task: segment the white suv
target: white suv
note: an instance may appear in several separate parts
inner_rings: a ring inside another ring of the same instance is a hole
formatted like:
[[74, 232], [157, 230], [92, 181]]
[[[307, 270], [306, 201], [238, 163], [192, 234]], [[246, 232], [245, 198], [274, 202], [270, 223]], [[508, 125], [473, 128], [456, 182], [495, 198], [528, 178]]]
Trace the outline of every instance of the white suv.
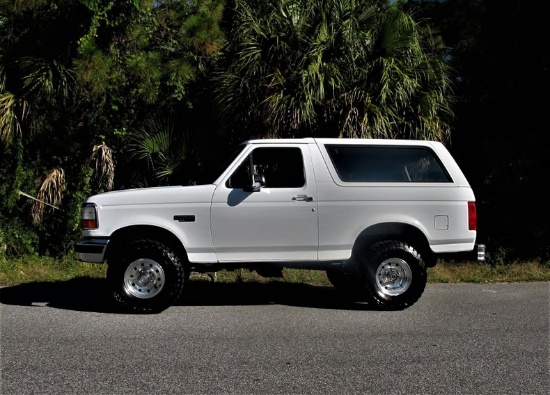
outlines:
[[442, 143], [429, 141], [307, 138], [301, 139], [257, 140], [245, 142], [230, 164], [213, 184], [149, 188], [110, 192], [90, 197], [82, 207], [82, 239], [75, 248], [81, 261], [108, 263], [108, 279], [114, 299], [121, 305], [133, 311], [159, 311], [168, 307], [179, 297], [191, 271], [205, 272], [246, 267], [266, 275], [280, 272], [283, 267], [325, 270], [333, 285], [385, 309], [401, 309], [416, 303], [426, 286], [426, 267], [435, 265], [438, 254], [474, 251], [476, 238], [476, 210], [474, 193], [457, 164]]

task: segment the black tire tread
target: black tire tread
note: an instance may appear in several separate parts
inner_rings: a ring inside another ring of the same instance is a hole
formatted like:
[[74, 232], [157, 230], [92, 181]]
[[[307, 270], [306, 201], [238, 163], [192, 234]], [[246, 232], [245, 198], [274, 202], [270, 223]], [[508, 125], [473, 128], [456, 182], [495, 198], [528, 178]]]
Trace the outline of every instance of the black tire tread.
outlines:
[[[374, 303], [377, 308], [385, 310], [402, 310], [411, 306], [418, 301], [425, 289], [427, 281], [427, 274], [425, 265], [420, 254], [411, 246], [403, 242], [395, 240], [386, 240], [374, 244], [369, 247], [364, 258], [364, 264], [366, 276], [367, 288], [369, 292], [369, 300]], [[373, 272], [381, 262], [392, 255], [403, 259], [409, 264], [413, 273], [413, 281], [409, 289], [401, 295], [397, 296], [384, 296], [377, 292]]]
[[[170, 247], [159, 241], [150, 239], [143, 239], [127, 242], [108, 262], [107, 276], [111, 291], [112, 298], [119, 307], [128, 312], [139, 313], [156, 313], [164, 310], [173, 304], [181, 295], [185, 282], [187, 270], [179, 257]], [[146, 257], [151, 255], [155, 255], [161, 258], [167, 272], [167, 277], [165, 287], [157, 297], [151, 299], [143, 300], [126, 295], [121, 285], [121, 278], [127, 266], [126, 265], [134, 259]]]

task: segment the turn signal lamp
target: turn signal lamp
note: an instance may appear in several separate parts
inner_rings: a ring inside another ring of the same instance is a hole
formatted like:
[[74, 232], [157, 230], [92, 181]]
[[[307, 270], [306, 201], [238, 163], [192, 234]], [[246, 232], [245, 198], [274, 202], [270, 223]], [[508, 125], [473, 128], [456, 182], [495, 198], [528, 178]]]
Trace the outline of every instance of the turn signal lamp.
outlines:
[[81, 212], [81, 229], [98, 229], [98, 223], [97, 212], [95, 204], [87, 204], [83, 205]]

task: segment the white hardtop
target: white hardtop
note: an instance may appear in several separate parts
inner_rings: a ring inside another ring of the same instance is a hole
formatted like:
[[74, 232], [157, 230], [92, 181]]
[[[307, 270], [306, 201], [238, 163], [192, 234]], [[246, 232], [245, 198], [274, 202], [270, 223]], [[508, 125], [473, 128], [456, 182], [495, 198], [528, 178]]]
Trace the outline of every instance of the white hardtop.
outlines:
[[321, 145], [328, 144], [333, 144], [368, 145], [366, 144], [375, 145], [404, 145], [417, 146], [419, 145], [426, 146], [443, 144], [437, 141], [423, 140], [389, 139], [380, 139], [358, 138], [320, 138], [309, 137], [305, 138], [295, 138], [273, 139], [252, 139], [242, 143], [243, 145], [252, 144], [250, 145], [263, 144], [317, 144]]
[[254, 139], [243, 142], [243, 146], [270, 145], [270, 144], [285, 145], [298, 145], [305, 144], [317, 146], [324, 159], [325, 164], [332, 169], [332, 173], [335, 174], [326, 151], [326, 145], [347, 145], [368, 146], [366, 145], [391, 146], [428, 147], [432, 149], [436, 152], [440, 159], [444, 161], [446, 169], [450, 174], [455, 185], [469, 187], [469, 183], [456, 162], [444, 144], [438, 141], [432, 140], [382, 139], [352, 138], [319, 138], [309, 137], [307, 138], [269, 139]]

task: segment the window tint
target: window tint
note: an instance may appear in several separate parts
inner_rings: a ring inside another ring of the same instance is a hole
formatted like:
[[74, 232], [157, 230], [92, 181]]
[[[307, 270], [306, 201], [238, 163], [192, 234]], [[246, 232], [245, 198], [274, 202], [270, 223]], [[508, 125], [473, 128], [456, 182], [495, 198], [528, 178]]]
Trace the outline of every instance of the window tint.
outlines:
[[269, 148], [257, 148], [243, 161], [239, 167], [227, 182], [227, 187], [232, 188], [243, 188], [252, 185], [251, 166], [254, 173], [264, 176], [265, 181], [265, 188], [297, 188], [302, 187], [305, 183], [304, 169], [302, 155], [300, 148], [295, 148], [271, 147]]
[[452, 182], [450, 177], [432, 150], [425, 147], [364, 146], [352, 146], [326, 145], [327, 151], [341, 180], [345, 182]]

